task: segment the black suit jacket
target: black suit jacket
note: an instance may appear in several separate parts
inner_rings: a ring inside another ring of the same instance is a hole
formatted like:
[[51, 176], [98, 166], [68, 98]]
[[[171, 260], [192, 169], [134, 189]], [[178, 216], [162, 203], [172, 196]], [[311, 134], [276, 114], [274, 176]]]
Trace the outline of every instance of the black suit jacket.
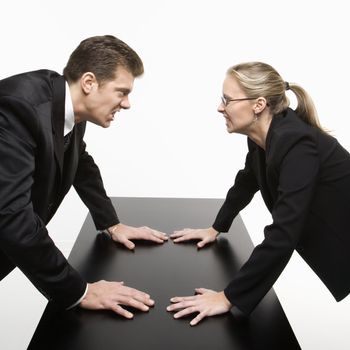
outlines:
[[64, 307], [71, 305], [79, 299], [85, 291], [86, 283], [66, 260], [50, 238], [45, 226], [54, 214], [72, 184], [83, 201], [90, 210], [97, 229], [104, 229], [119, 222], [115, 211], [104, 189], [99, 170], [92, 158], [86, 151], [83, 139], [86, 122], [75, 125], [68, 150], [64, 153], [63, 140], [65, 101], [65, 79], [53, 71], [43, 70], [18, 75], [0, 81], [0, 279], [7, 275], [15, 266], [19, 267], [39, 290], [49, 299]]
[[350, 155], [334, 138], [303, 122], [290, 108], [283, 113], [274, 117], [268, 131], [265, 151], [248, 138], [248, 152], [244, 169], [238, 172], [234, 185], [229, 191], [225, 201], [217, 216], [213, 226], [218, 231], [227, 232], [234, 218], [250, 201], [259, 189], [266, 205], [272, 215], [273, 223], [265, 228], [264, 233], [265, 239], [253, 251], [251, 256], [224, 291], [228, 299], [244, 313], [249, 314], [272, 286], [296, 249], [303, 258], [326, 285], [338, 302], [350, 293]]

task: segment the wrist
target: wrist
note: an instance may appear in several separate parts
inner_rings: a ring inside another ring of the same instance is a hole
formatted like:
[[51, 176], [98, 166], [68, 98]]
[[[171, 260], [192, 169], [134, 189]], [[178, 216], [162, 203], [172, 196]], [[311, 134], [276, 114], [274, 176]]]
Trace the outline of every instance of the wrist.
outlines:
[[212, 227], [209, 228], [211, 235], [212, 233], [215, 237], [215, 238], [221, 233]]
[[226, 305], [228, 309], [231, 309], [233, 306], [231, 302], [229, 301], [224, 292], [225, 291], [221, 291], [220, 294], [222, 298], [222, 299]]
[[68, 310], [69, 310], [79, 305], [81, 305], [82, 302], [85, 298], [88, 292], [89, 287], [89, 283], [87, 283], [86, 286], [84, 294], [73, 304], [67, 308], [65, 309]]
[[107, 229], [108, 233], [111, 234], [115, 233], [118, 228], [122, 226], [122, 224], [120, 223], [117, 224], [112, 226]]

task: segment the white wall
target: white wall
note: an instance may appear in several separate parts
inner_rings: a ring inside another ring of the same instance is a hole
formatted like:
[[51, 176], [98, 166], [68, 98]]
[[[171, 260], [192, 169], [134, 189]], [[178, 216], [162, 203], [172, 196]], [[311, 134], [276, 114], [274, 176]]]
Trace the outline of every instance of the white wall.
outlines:
[[[1, 39], [1, 57], [0, 78], [23, 71], [46, 68], [62, 71], [70, 53], [82, 39], [93, 35], [112, 34], [124, 40], [138, 52], [144, 61], [146, 72], [143, 78], [137, 80], [131, 97], [132, 109], [120, 114], [109, 129], [89, 126], [86, 136], [88, 150], [99, 164], [108, 194], [112, 196], [195, 197], [224, 197], [245, 157], [246, 141], [241, 135], [227, 135], [224, 120], [216, 111], [221, 93], [221, 85], [227, 67], [240, 61], [261, 60], [272, 64], [287, 81], [300, 83], [313, 97], [323, 124], [328, 127], [346, 148], [350, 151], [350, 141], [347, 130], [350, 113], [347, 108], [350, 76], [348, 65], [350, 61], [348, 46], [349, 21], [344, 0], [283, 2], [275, 0], [228, 1], [169, 1], [153, 0], [95, 1], [85, 0], [52, 2], [41, 0], [12, 0], [1, 7], [0, 35]], [[346, 335], [350, 321], [350, 300], [337, 304], [326, 289], [298, 256], [294, 256], [275, 287], [302, 348], [307, 350], [335, 348], [349, 349], [350, 341]], [[48, 227], [57, 244], [65, 249], [71, 246], [78, 233], [87, 212], [73, 191]], [[30, 305], [21, 305], [21, 311], [16, 309], [16, 295], [0, 294], [1, 325], [0, 348], [23, 349], [13, 337], [5, 337], [13, 328], [8, 318], [16, 318], [19, 329], [27, 327], [23, 319], [23, 309], [28, 308], [24, 318], [30, 317]], [[242, 215], [255, 244], [263, 238], [262, 228], [271, 221], [259, 195]], [[39, 298], [36, 291], [26, 287], [26, 293], [32, 293], [34, 301]], [[39, 316], [34, 316], [31, 323], [33, 331]], [[29, 343], [30, 335], [25, 335], [21, 344]], [[10, 282], [8, 288], [22, 288]], [[42, 300], [36, 306], [42, 308]], [[13, 303], [13, 310], [7, 307]]]

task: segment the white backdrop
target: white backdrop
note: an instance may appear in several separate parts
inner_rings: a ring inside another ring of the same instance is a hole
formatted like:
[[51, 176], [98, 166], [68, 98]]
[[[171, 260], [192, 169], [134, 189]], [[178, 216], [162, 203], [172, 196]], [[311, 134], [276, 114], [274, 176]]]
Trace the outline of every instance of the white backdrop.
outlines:
[[[25, 71], [46, 68], [62, 72], [70, 53], [84, 38], [94, 35], [112, 34], [125, 41], [139, 53], [145, 64], [145, 76], [136, 80], [131, 99], [132, 108], [119, 114], [109, 130], [90, 125], [85, 136], [88, 149], [100, 167], [108, 194], [112, 196], [189, 197], [206, 197], [223, 198], [234, 180], [235, 173], [242, 167], [246, 151], [246, 141], [243, 136], [226, 134], [225, 121], [216, 110], [220, 100], [221, 86], [226, 70], [229, 66], [242, 61], [259, 60], [272, 64], [287, 81], [299, 83], [311, 94], [317, 107], [322, 124], [331, 130], [346, 149], [350, 150], [348, 131], [350, 111], [346, 108], [350, 82], [348, 39], [350, 25], [344, 1], [306, 1], [296, 0], [288, 3], [276, 0], [226, 1], [169, 1], [153, 0], [95, 1], [85, 0], [52, 2], [41, 0], [13, 0], [2, 6], [0, 26], [1, 46], [0, 78]], [[350, 322], [350, 300], [337, 304], [323, 285], [296, 254], [274, 287], [303, 349], [349, 349], [350, 341], [346, 335]], [[52, 236], [59, 246], [69, 250], [77, 235], [87, 212], [75, 193], [71, 192], [49, 227]], [[263, 228], [271, 219], [258, 195], [241, 214], [255, 244], [263, 239]], [[9, 301], [0, 299], [0, 309]], [[4, 317], [0, 315], [0, 323], [4, 323]], [[13, 317], [14, 309], [7, 317]]]

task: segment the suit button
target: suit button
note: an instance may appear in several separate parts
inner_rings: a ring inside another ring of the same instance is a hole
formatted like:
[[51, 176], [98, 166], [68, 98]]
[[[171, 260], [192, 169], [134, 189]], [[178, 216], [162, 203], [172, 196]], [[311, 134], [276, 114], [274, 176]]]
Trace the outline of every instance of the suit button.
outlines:
[[49, 203], [48, 207], [48, 211], [49, 209], [50, 211], [53, 206], [53, 203]]

